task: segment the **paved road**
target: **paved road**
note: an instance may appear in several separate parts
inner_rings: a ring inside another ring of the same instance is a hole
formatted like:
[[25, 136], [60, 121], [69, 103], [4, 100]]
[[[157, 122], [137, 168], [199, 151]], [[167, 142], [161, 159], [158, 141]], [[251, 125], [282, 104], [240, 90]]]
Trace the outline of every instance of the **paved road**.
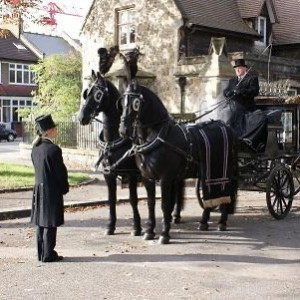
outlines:
[[[207, 232], [198, 232], [197, 227], [201, 211], [195, 199], [188, 200], [183, 215], [184, 224], [174, 225], [171, 233], [172, 239], [170, 245], [158, 245], [156, 241], [145, 241], [138, 237], [131, 236], [131, 210], [128, 204], [120, 204], [117, 208], [118, 218], [118, 228], [115, 236], [103, 236], [107, 218], [107, 207], [88, 208], [66, 212], [66, 224], [58, 230], [57, 250], [66, 257], [62, 263], [43, 264], [36, 261], [34, 229], [28, 223], [29, 219], [0, 221], [0, 299], [221, 299], [299, 299], [300, 291], [300, 217], [299, 204], [287, 218], [281, 221], [276, 221], [270, 217], [266, 209], [262, 194], [242, 194], [237, 214], [230, 219], [228, 232], [219, 232], [215, 231], [218, 214], [212, 216], [211, 230]], [[147, 205], [143, 200], [139, 205], [144, 224], [147, 216]], [[160, 202], [157, 206], [158, 221], [157, 225], [159, 233], [161, 225]]]
[[[214, 212], [209, 232], [199, 232], [197, 228], [201, 210], [196, 200], [192, 198], [194, 194], [193, 187], [186, 192], [189, 197], [183, 215], [183, 224], [173, 225], [170, 245], [158, 245], [156, 241], [145, 241], [140, 237], [130, 236], [132, 212], [128, 204], [119, 204], [117, 208], [118, 219], [116, 236], [103, 236], [107, 220], [107, 206], [101, 206], [68, 210], [65, 215], [66, 224], [58, 230], [57, 250], [65, 257], [64, 262], [48, 264], [38, 263], [35, 257], [35, 230], [29, 223], [29, 218], [0, 221], [0, 299], [149, 299], [277, 299], [299, 299], [300, 291], [300, 196], [295, 197], [292, 211], [286, 219], [278, 221], [271, 218], [266, 208], [264, 193], [252, 193], [240, 191], [237, 214], [229, 220], [229, 232], [215, 232], [218, 214]], [[65, 201], [92, 200], [106, 199], [106, 189], [102, 181], [91, 185], [72, 189]], [[2, 206], [26, 206], [30, 204], [31, 192], [0, 194], [0, 202]], [[147, 217], [147, 202], [141, 201], [139, 206], [144, 225]], [[161, 227], [160, 201], [157, 205], [157, 233]], [[122, 190], [117, 194], [121, 198], [125, 197], [128, 191]], [[139, 193], [144, 194], [142, 187]]]

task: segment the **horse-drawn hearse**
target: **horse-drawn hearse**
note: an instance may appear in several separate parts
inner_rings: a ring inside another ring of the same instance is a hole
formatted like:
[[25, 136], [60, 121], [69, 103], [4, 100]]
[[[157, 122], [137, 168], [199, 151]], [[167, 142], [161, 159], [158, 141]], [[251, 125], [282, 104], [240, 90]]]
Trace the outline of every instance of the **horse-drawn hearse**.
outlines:
[[299, 184], [299, 168], [297, 167], [299, 159], [299, 130], [300, 102], [298, 97], [289, 97], [259, 96], [256, 100], [257, 108], [261, 110], [268, 116], [267, 133], [267, 138], [265, 146], [262, 151], [254, 151], [243, 141], [238, 153], [239, 185], [239, 189], [265, 191], [268, 210], [273, 217], [277, 219], [282, 219], [287, 216], [291, 208], [294, 196], [300, 191]]
[[259, 109], [257, 113], [266, 116], [268, 121], [264, 143], [255, 142], [255, 134], [238, 140], [228, 126], [223, 121], [213, 121], [194, 124], [183, 124], [177, 121], [170, 115], [159, 97], [148, 88], [139, 84], [136, 78], [139, 51], [134, 51], [123, 59], [130, 74], [126, 91], [121, 93], [105, 76], [118, 52], [116, 48], [111, 48], [109, 53], [104, 47], [98, 51], [100, 57], [99, 72], [92, 72], [92, 81], [90, 87], [84, 91], [85, 103], [81, 109], [79, 119], [82, 125], [89, 124], [101, 111], [103, 115], [103, 131], [100, 136], [102, 147], [100, 160], [106, 170], [104, 176], [108, 186], [110, 214], [110, 218], [106, 234], [114, 234], [116, 222], [116, 176], [127, 174], [129, 182], [130, 200], [133, 211], [133, 235], [142, 234], [141, 221], [137, 206], [137, 176], [142, 175], [148, 194], [148, 206], [149, 210], [148, 225], [144, 235], [144, 239], [153, 239], [155, 235], [155, 181], [160, 181], [162, 202], [163, 222], [160, 243], [168, 243], [173, 211], [176, 201], [182, 199], [183, 179], [190, 178], [197, 178], [196, 192], [200, 205], [204, 208], [199, 230], [207, 230], [210, 212], [214, 207], [219, 206], [221, 213], [218, 230], [226, 230], [228, 214], [233, 213], [238, 189], [265, 191], [268, 209], [274, 218], [283, 219], [290, 211], [294, 195], [298, 193], [300, 188], [294, 188], [294, 182], [299, 183], [299, 173], [297, 165], [299, 159], [299, 109], [298, 105], [280, 98], [260, 97], [257, 102]]

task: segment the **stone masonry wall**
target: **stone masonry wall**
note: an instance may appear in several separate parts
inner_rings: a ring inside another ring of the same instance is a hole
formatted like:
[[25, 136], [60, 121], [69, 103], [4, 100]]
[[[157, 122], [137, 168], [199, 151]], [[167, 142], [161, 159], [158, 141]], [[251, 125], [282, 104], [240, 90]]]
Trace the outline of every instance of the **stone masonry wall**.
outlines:
[[182, 19], [180, 13], [173, 0], [153, 0], [149, 1], [145, 0], [96, 0], [84, 28], [82, 37], [83, 47], [83, 81], [84, 87], [87, 83], [86, 77], [90, 75], [92, 67], [98, 71], [98, 60], [97, 49], [100, 47], [109, 47], [117, 44], [117, 35], [116, 26], [117, 10], [134, 5], [137, 13], [136, 28], [136, 45], [144, 55], [140, 57], [139, 67], [140, 69], [158, 76], [159, 80], [155, 80], [155, 90], [167, 106], [171, 112], [179, 112], [180, 102], [180, 90], [174, 75], [176, 71], [179, 39], [178, 32], [179, 27], [182, 26]]

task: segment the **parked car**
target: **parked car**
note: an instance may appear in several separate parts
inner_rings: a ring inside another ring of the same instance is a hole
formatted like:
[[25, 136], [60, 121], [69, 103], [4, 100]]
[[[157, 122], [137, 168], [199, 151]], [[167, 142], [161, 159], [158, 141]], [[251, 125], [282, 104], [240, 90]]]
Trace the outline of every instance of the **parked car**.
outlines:
[[4, 126], [0, 126], [0, 141], [3, 140], [8, 140], [6, 141], [10, 142], [14, 141], [17, 136], [17, 135], [16, 131], [10, 129], [6, 129]]

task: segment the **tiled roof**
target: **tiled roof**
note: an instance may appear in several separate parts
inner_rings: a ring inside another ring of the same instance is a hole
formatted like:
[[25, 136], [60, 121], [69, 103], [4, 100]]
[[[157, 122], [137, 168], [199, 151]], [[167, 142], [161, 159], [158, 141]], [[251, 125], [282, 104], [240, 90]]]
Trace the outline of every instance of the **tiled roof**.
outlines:
[[[30, 50], [18, 39], [12, 34], [11, 34], [4, 38], [0, 38], [0, 59], [5, 60], [24, 61], [36, 62], [38, 61], [38, 57]], [[20, 44], [24, 47], [27, 49], [19, 49], [13, 44]]]
[[300, 43], [300, 4], [299, 0], [276, 0], [276, 9], [278, 13], [280, 22], [279, 24], [273, 24], [274, 38], [274, 44], [280, 45], [285, 44], [291, 44]]
[[244, 18], [250, 18], [259, 16], [260, 13], [263, 5], [265, 2], [265, 0], [236, 0], [237, 2], [241, 17]]
[[184, 18], [185, 18], [190, 22], [196, 25], [239, 33], [244, 34], [255, 36], [258, 36], [257, 32], [252, 29], [248, 26], [246, 24], [241, 17], [237, 3], [237, 0], [205, 0], [207, 1], [199, 0], [175, 0], [175, 4], [176, 3]]
[[11, 96], [28, 97], [32, 97], [32, 91], [35, 91], [37, 87], [35, 86], [16, 85], [0, 85], [0, 96]]
[[67, 54], [70, 52], [74, 52], [75, 50], [66, 40], [61, 37], [56, 36], [52, 36], [41, 34], [25, 32], [24, 31], [23, 36], [39, 50], [47, 56], [54, 54]]

